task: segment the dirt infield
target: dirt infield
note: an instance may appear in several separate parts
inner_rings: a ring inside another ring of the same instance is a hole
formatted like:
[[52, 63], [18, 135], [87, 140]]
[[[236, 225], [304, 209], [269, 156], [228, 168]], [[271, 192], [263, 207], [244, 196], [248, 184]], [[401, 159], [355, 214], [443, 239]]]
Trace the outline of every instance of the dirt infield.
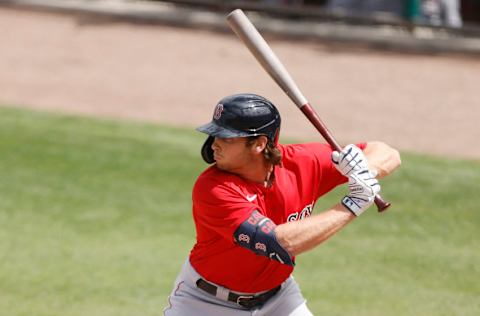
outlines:
[[[307, 140], [318, 139], [318, 135], [292, 103], [260, 68], [254, 59], [233, 35], [198, 30], [117, 22], [66, 15], [0, 8], [0, 33], [3, 43], [0, 53], [0, 103], [57, 111], [159, 122], [180, 126], [196, 126], [209, 120], [215, 103], [224, 95], [240, 92], [254, 92], [268, 97], [278, 105], [283, 117], [282, 135]], [[269, 38], [271, 45], [289, 70], [306, 96], [341, 142], [381, 139], [403, 150], [480, 159], [480, 131], [478, 124], [480, 117], [480, 59], [449, 56], [406, 55], [302, 41], [295, 42]]]

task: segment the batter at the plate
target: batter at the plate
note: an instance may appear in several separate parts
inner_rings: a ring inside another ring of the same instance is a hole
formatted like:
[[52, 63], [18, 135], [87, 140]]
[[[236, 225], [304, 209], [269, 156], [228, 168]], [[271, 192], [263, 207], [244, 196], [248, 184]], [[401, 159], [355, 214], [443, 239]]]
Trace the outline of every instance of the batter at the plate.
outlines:
[[[254, 94], [239, 94], [225, 97], [216, 104], [211, 122], [198, 128], [200, 132], [206, 133], [208, 137], [201, 151], [203, 159], [211, 165], [197, 179], [193, 189], [193, 217], [196, 228], [196, 242], [177, 279], [164, 312], [166, 316], [189, 316], [270, 315], [275, 316], [312, 315], [296, 282], [291, 275], [295, 266], [295, 257], [319, 245], [355, 219], [370, 207], [381, 188], [376, 178], [390, 175], [400, 164], [399, 152], [382, 142], [368, 142], [345, 146], [341, 152], [333, 151], [329, 145], [318, 143], [281, 145], [279, 139], [281, 118], [277, 109], [269, 100]], [[318, 214], [312, 214], [316, 200], [344, 182], [348, 182], [348, 193], [336, 204]]]

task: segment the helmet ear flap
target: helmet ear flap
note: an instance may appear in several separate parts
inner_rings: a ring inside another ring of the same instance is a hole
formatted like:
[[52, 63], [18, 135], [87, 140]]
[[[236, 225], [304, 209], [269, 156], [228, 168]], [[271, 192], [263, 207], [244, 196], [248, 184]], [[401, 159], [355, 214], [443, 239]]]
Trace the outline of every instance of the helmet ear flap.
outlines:
[[206, 139], [206, 140], [201, 149], [201, 155], [205, 162], [209, 164], [211, 164], [215, 162], [214, 157], [214, 153], [212, 148], [211, 147], [214, 141], [214, 137], [210, 136]]

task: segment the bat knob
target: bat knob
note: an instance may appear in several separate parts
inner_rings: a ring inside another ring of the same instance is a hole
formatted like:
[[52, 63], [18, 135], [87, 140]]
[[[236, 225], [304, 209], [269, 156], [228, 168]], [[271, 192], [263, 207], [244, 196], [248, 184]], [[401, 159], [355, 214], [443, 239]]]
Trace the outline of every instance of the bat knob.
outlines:
[[384, 200], [382, 198], [380, 195], [377, 195], [375, 198], [375, 204], [377, 205], [378, 211], [379, 213], [386, 211], [391, 205], [391, 203]]

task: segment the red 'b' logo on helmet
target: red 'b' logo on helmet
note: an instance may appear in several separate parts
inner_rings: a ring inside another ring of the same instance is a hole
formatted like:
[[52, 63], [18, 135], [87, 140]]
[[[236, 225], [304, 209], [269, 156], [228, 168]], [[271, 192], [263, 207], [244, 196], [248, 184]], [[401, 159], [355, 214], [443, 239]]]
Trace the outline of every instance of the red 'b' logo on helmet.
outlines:
[[216, 120], [220, 119], [221, 115], [223, 111], [223, 104], [217, 104], [216, 109], [215, 107], [213, 118]]

